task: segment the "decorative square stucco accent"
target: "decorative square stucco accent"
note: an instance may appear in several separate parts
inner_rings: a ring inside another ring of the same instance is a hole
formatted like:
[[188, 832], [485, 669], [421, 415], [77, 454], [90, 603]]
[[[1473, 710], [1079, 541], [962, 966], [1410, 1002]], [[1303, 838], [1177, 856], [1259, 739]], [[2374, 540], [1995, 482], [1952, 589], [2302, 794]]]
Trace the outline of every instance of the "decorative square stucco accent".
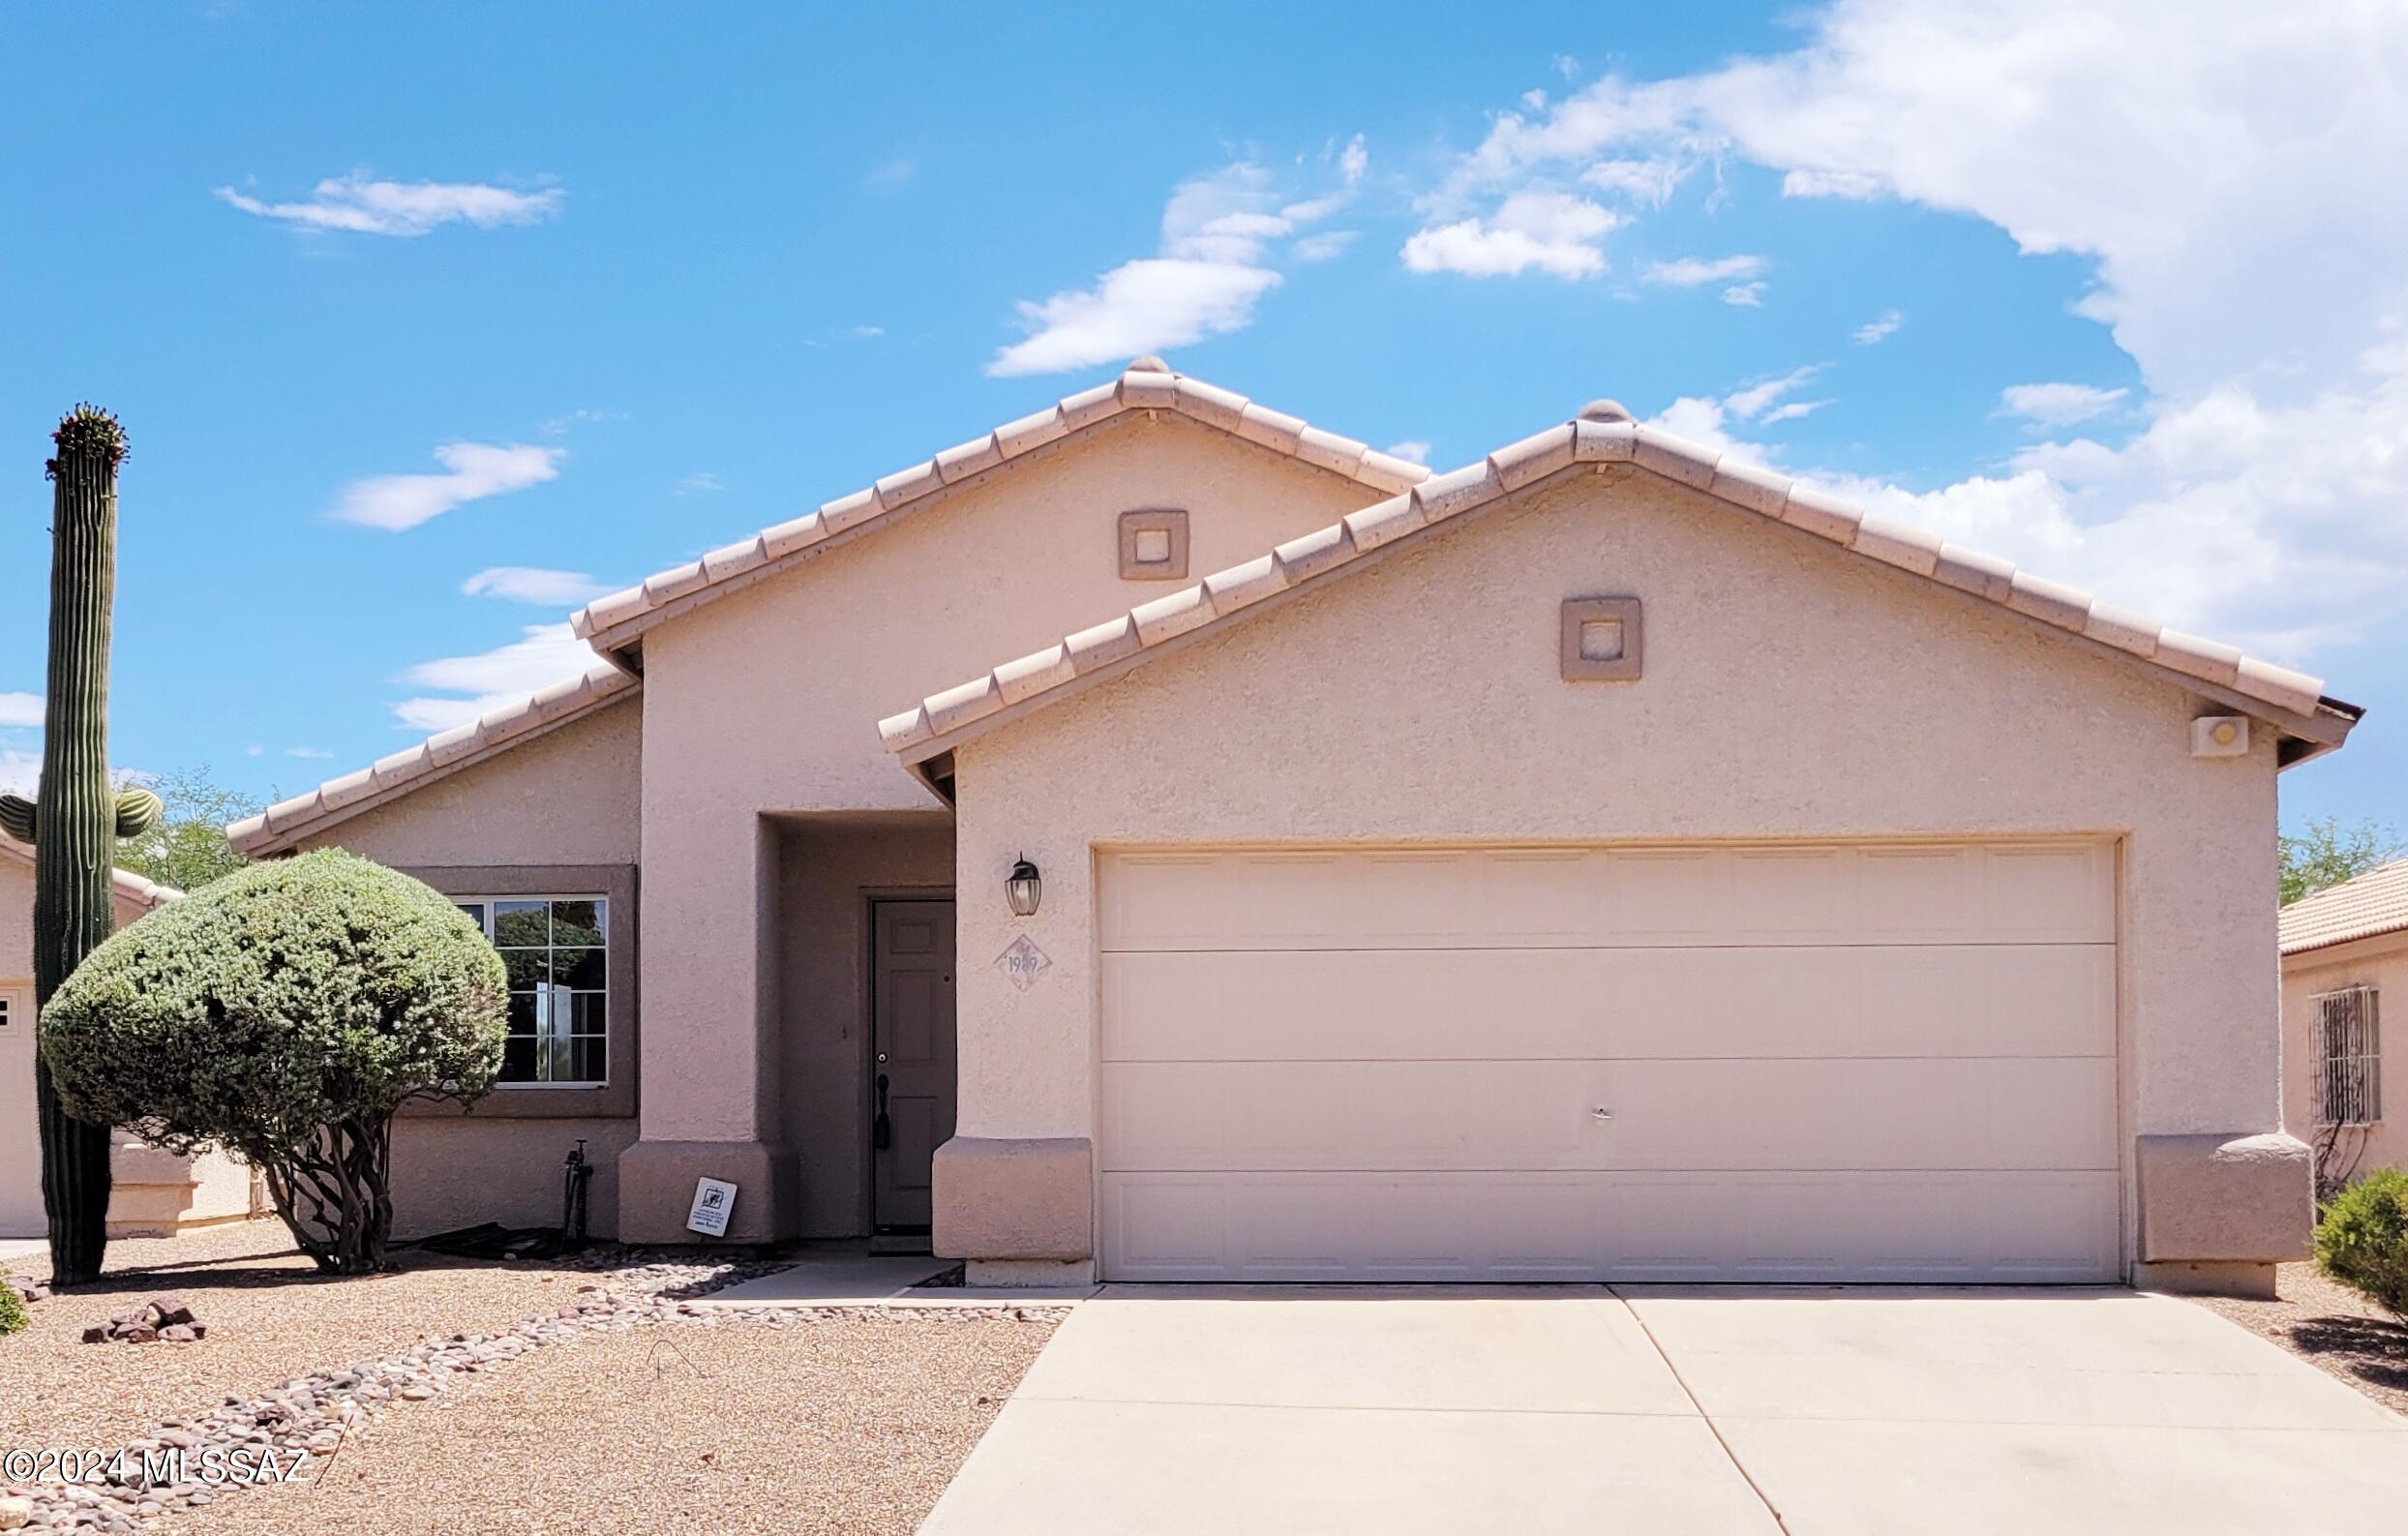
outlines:
[[640, 1010], [638, 1004], [638, 868], [631, 864], [594, 865], [472, 865], [410, 866], [402, 870], [446, 895], [462, 897], [592, 893], [608, 901], [609, 1081], [603, 1085], [525, 1084], [497, 1089], [465, 1112], [456, 1101], [415, 1099], [402, 1104], [402, 1115], [445, 1118], [469, 1117], [482, 1120], [634, 1117], [639, 1107]]
[[1126, 580], [1185, 580], [1189, 565], [1189, 513], [1178, 509], [1141, 509], [1123, 513], [1119, 520], [1119, 545], [1120, 576]]
[[1643, 648], [1640, 601], [1634, 597], [1567, 598], [1562, 605], [1560, 653], [1562, 678], [1571, 681], [1603, 680], [1637, 680], [1641, 675]]

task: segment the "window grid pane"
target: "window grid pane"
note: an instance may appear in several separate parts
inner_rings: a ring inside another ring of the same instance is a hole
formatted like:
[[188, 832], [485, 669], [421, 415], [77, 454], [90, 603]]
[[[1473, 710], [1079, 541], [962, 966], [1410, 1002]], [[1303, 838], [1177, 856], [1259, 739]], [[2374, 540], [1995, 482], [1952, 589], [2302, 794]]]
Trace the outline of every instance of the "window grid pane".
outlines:
[[504, 1083], [599, 1084], [608, 1080], [607, 901], [597, 897], [461, 900], [457, 904], [482, 926], [502, 955], [509, 980], [508, 1016], [501, 1078]]

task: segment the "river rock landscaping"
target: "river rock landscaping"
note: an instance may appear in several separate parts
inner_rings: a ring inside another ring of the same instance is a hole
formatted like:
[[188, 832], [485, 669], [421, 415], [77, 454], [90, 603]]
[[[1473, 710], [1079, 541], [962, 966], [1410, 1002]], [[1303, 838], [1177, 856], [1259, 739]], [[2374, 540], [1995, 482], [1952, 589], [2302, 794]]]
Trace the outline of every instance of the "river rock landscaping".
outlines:
[[[267, 1223], [240, 1233], [111, 1245], [112, 1268], [99, 1285], [59, 1292], [34, 1312], [34, 1326], [9, 1343], [12, 1391], [0, 1408], [0, 1447], [60, 1453], [46, 1466], [15, 1458], [0, 1475], [0, 1528], [15, 1523], [40, 1532], [86, 1528], [118, 1536], [293, 1482], [316, 1482], [379, 1433], [386, 1415], [443, 1399], [478, 1378], [548, 1347], [645, 1330], [794, 1329], [812, 1322], [879, 1327], [891, 1339], [1010, 1323], [1037, 1347], [1061, 1310], [1009, 1307], [937, 1310], [806, 1307], [696, 1308], [688, 1299], [781, 1267], [773, 1260], [598, 1247], [582, 1255], [535, 1264], [471, 1265], [406, 1252], [400, 1271], [337, 1280], [289, 1263]], [[165, 1292], [176, 1310], [191, 1315], [181, 1297], [210, 1287], [211, 1331], [172, 1349], [84, 1349], [83, 1330], [156, 1315], [156, 1302], [125, 1311], [125, 1286]], [[578, 1390], [598, 1404], [617, 1390], [609, 1373], [583, 1380]], [[428, 1317], [448, 1313], [453, 1328], [425, 1330]], [[380, 1329], [383, 1344], [357, 1349], [357, 1341]]]

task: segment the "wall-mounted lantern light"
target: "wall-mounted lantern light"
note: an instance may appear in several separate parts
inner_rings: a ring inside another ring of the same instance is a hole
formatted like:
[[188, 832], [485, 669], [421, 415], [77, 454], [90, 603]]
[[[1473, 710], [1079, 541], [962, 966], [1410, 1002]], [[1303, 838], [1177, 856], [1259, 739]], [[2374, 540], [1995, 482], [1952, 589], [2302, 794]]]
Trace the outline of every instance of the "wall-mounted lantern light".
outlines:
[[1015, 917], [1028, 918], [1038, 914], [1041, 899], [1041, 878], [1038, 867], [1023, 856], [1016, 862], [1008, 878], [1007, 892], [1009, 909]]

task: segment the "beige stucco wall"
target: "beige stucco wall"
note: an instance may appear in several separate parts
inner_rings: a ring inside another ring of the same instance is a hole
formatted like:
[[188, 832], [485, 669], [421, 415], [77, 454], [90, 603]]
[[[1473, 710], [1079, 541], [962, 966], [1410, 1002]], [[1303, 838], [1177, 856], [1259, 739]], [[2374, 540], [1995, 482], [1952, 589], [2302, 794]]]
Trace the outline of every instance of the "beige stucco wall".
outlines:
[[2382, 992], [2384, 1059], [2382, 1085], [2386, 1122], [2362, 1132], [2350, 1132], [2340, 1151], [2358, 1148], [2357, 1173], [2386, 1166], [2408, 1167], [2408, 1129], [2403, 1129], [2403, 1117], [2408, 1115], [2408, 1078], [2396, 1067], [2403, 1051], [2397, 1042], [2408, 1028], [2408, 932], [2303, 954], [2284, 963], [2281, 991], [2285, 1125], [2293, 1134], [2314, 1146], [2319, 1142], [2313, 1110], [2315, 1065], [2315, 995], [2364, 984]]
[[[305, 846], [339, 846], [402, 869], [470, 866], [624, 865], [640, 862], [642, 708], [630, 697], [331, 828]], [[559, 1219], [562, 1160], [578, 1136], [598, 1167], [588, 1190], [589, 1229], [598, 1238], [617, 1235], [616, 1155], [637, 1137], [635, 1117], [516, 1116], [540, 1090], [510, 1090], [490, 1095], [467, 1116], [406, 1114], [395, 1122], [392, 1162], [397, 1236], [411, 1237], [489, 1220], [510, 1225], [550, 1225]]]
[[[2184, 689], [1920, 582], [1633, 471], [1577, 476], [961, 747], [957, 758], [961, 1135], [990, 1137], [1093, 1136], [1096, 982], [1092, 850], [1098, 845], [1225, 841], [1633, 841], [2087, 832], [2122, 834], [2122, 1090], [2126, 1134], [2265, 1129], [2277, 1126], [2274, 742], [2261, 728], [2246, 759], [2193, 760], [2186, 726], [2205, 706]], [[1646, 678], [1632, 685], [1560, 680], [1558, 605], [1573, 595], [1636, 595], [1644, 602]], [[1004, 872], [1024, 848], [1045, 870], [1043, 912], [1016, 922], [999, 896]], [[1021, 931], [1049, 952], [1055, 967], [1025, 994], [989, 963]]]
[[614, 702], [591, 713], [304, 840], [306, 847], [339, 846], [391, 866], [638, 863], [641, 835], [642, 709], [634, 695]]
[[777, 1069], [782, 1087], [782, 1127], [799, 1169], [799, 1236], [819, 1238], [866, 1234], [872, 1225], [867, 1083], [870, 1052], [870, 900], [873, 896], [951, 891], [953, 866], [951, 819], [933, 806], [928, 811], [892, 813], [873, 821], [797, 821], [777, 827]]
[[902, 703], [1172, 588], [1119, 579], [1118, 515], [1134, 507], [1185, 507], [1190, 514], [1190, 571], [1199, 574], [1235, 561], [1375, 499], [1375, 492], [1183, 420], [1131, 417], [1032, 458], [789, 572], [659, 626], [644, 637], [646, 933], [643, 952], [647, 1142], [779, 1142], [800, 1119], [780, 1111], [775, 1055], [778, 941], [774, 924], [777, 837], [765, 830], [764, 813], [874, 809], [927, 810], [934, 802], [882, 753], [875, 722]]
[[587, 1138], [587, 1155], [597, 1166], [588, 1188], [589, 1234], [600, 1239], [617, 1236], [617, 1156], [638, 1136], [635, 1119], [500, 1119], [487, 1114], [496, 1099], [488, 1099], [469, 1116], [454, 1120], [404, 1116], [395, 1121], [392, 1168], [396, 1237], [411, 1238], [490, 1220], [512, 1226], [552, 1226], [561, 1218], [562, 1162], [579, 1137]]

